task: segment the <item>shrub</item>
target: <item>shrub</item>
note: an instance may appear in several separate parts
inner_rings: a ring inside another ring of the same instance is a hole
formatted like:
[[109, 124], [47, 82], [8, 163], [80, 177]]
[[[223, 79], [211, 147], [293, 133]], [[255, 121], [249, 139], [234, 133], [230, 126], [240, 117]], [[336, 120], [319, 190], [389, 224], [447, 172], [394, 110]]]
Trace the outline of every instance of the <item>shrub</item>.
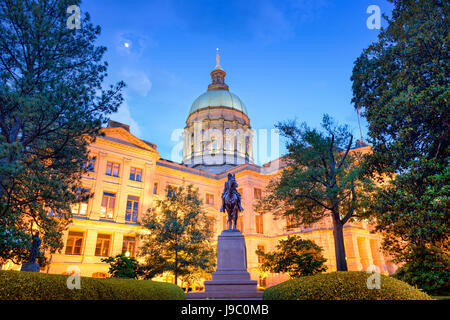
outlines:
[[129, 257], [124, 254], [120, 254], [115, 257], [110, 257], [101, 259], [102, 262], [106, 262], [110, 265], [109, 272], [113, 278], [125, 278], [136, 279], [138, 276], [139, 263], [137, 261], [134, 257]]
[[148, 280], [118, 279], [113, 278], [105, 279], [81, 277], [81, 289], [67, 289], [67, 275], [46, 274], [42, 273], [10, 271], [0, 271], [0, 300], [185, 300], [185, 295], [179, 286], [167, 283]]
[[278, 273], [283, 272], [288, 273], [290, 277], [295, 278], [302, 276], [307, 276], [316, 274], [327, 270], [327, 267], [324, 265], [326, 261], [322, 254], [323, 249], [310, 240], [304, 240], [297, 236], [289, 236], [287, 240], [280, 240], [276, 247], [277, 251], [268, 253], [258, 250], [256, 252], [259, 258], [262, 258], [263, 262], [260, 268], [263, 271], [268, 271], [274, 273]]
[[334, 272], [330, 273], [326, 273], [292, 279], [264, 290], [263, 299], [268, 300], [427, 300], [431, 299], [428, 295], [402, 281], [381, 274], [381, 279], [380, 284], [382, 289], [368, 289], [367, 282], [370, 274], [365, 272]]

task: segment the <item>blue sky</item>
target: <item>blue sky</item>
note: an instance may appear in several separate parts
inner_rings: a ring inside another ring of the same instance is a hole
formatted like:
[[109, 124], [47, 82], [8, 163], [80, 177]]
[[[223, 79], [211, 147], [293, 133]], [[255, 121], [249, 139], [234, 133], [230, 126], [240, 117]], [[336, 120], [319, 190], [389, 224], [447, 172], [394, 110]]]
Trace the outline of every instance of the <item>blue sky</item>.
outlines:
[[[295, 118], [300, 122], [306, 121], [311, 127], [319, 127], [323, 113], [328, 113], [340, 123], [349, 125], [356, 137], [360, 137], [356, 113], [351, 103], [352, 92], [350, 78], [354, 61], [370, 43], [376, 41], [379, 30], [367, 28], [366, 21], [370, 15], [366, 11], [369, 5], [378, 5], [383, 13], [389, 14], [393, 6], [386, 1], [370, 0], [265, 0], [215, 1], [85, 0], [81, 6], [82, 13], [89, 12], [94, 23], [100, 25], [103, 30], [98, 43], [109, 48], [104, 58], [109, 64], [107, 83], [123, 80], [128, 84], [124, 92], [125, 102], [111, 119], [130, 124], [132, 133], [139, 137], [157, 144], [161, 157], [174, 160], [172, 151], [177, 142], [171, 139], [174, 130], [184, 127], [190, 106], [197, 96], [205, 92], [210, 81], [210, 71], [214, 68], [216, 47], [220, 49], [222, 67], [227, 72], [226, 81], [231, 91], [239, 96], [246, 105], [253, 128], [271, 130], [277, 122]], [[366, 134], [366, 125], [363, 119], [363, 134]], [[281, 155], [285, 149], [281, 146]]]

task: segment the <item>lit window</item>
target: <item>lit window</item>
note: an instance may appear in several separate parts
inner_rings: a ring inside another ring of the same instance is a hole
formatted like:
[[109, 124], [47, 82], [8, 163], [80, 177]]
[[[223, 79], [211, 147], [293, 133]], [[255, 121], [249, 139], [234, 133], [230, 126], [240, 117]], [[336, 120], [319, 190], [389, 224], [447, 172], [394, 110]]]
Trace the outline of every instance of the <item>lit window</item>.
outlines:
[[[257, 249], [260, 251], [265, 252], [265, 246], [263, 245], [257, 245]], [[263, 263], [263, 259], [262, 257], [258, 255], [258, 263], [261, 263], [259, 264]]]
[[105, 234], [98, 234], [97, 237], [96, 247], [95, 252], [95, 256], [104, 256], [106, 257], [110, 255], [110, 251], [111, 235]]
[[129, 253], [131, 257], [134, 257], [135, 253], [136, 242], [136, 238], [132, 236], [124, 236], [123, 241], [122, 253], [130, 252]]
[[103, 195], [101, 207], [100, 212], [100, 216], [101, 218], [105, 218], [112, 219], [114, 214], [114, 210], [115, 204], [116, 194], [114, 193], [104, 192]]
[[254, 199], [257, 200], [261, 200], [262, 196], [262, 190], [258, 188], [254, 188]]
[[137, 220], [138, 211], [139, 203], [139, 197], [129, 195], [127, 200], [127, 204], [126, 211], [125, 220], [129, 222], [136, 222]]
[[207, 192], [206, 197], [206, 204], [213, 205], [214, 203], [214, 195], [212, 194], [208, 194]]
[[67, 240], [65, 254], [72, 255], [81, 255], [83, 242], [84, 234], [83, 232], [79, 232], [69, 231]]
[[96, 159], [95, 157], [89, 157], [87, 161], [85, 162], [85, 166], [88, 171], [90, 172], [94, 172]]
[[255, 216], [256, 224], [255, 222], [256, 226], [256, 233], [261, 234], [265, 233], [263, 231], [263, 216], [261, 215], [257, 215]]
[[175, 197], [176, 195], [176, 187], [170, 186], [168, 188], [168, 197]]
[[[88, 200], [85, 200], [85, 201], [72, 204], [71, 209], [72, 214], [74, 215], [78, 215], [85, 216], [87, 212], [88, 202]], [[90, 192], [90, 189], [79, 188], [79, 193], [81, 194], [85, 194]]]
[[131, 167], [130, 172], [130, 180], [141, 182], [142, 180], [142, 169]]
[[107, 162], [106, 173], [106, 175], [117, 177], [119, 176], [119, 174], [120, 164], [111, 162]]

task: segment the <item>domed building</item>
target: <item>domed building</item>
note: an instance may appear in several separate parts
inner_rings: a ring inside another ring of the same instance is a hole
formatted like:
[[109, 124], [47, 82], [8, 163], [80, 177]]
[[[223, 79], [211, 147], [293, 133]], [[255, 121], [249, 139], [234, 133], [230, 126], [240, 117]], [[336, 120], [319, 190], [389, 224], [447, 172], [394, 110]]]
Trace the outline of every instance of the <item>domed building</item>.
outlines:
[[[108, 277], [109, 265], [101, 259], [122, 253], [136, 257], [142, 244], [139, 235], [148, 231], [142, 224], [144, 216], [150, 212], [158, 215], [158, 204], [175, 188], [192, 185], [197, 189], [209, 222], [210, 229], [215, 240], [227, 226], [227, 214], [220, 211], [223, 189], [228, 173], [234, 174], [238, 185], [244, 211], [240, 212], [237, 227], [245, 237], [247, 256], [247, 268], [252, 280], [257, 280], [260, 287], [272, 286], [288, 279], [288, 275], [262, 272], [256, 250], [268, 252], [276, 250], [279, 242], [293, 234], [312, 241], [322, 247], [328, 271], [336, 271], [332, 218], [327, 217], [311, 226], [299, 226], [292, 219], [276, 217], [271, 213], [261, 214], [255, 210], [255, 204], [264, 197], [266, 188], [270, 181], [282, 173], [285, 164], [281, 158], [262, 165], [253, 163], [253, 136], [248, 112], [241, 99], [230, 91], [225, 81], [226, 74], [220, 65], [220, 58], [217, 52], [216, 66], [211, 73], [212, 80], [207, 91], [194, 100], [190, 108], [185, 127], [182, 164], [161, 157], [155, 144], [141, 139], [130, 133], [130, 126], [110, 120], [108, 127], [101, 129], [102, 133], [88, 148], [90, 157], [86, 165], [89, 170], [83, 176], [79, 187], [92, 193], [92, 197], [83, 202], [72, 205], [73, 221], [63, 235], [64, 247], [61, 252], [49, 253], [49, 263], [41, 272], [61, 274], [72, 274], [74, 265], [79, 268], [82, 276]], [[349, 221], [343, 229], [346, 257], [349, 270], [367, 270], [374, 266], [384, 273], [394, 273], [397, 267], [381, 250], [382, 234], [373, 232], [373, 227], [365, 221]], [[0, 266], [4, 270], [20, 270], [20, 266], [10, 261]], [[365, 153], [370, 151], [370, 146], [358, 143], [352, 151]], [[167, 272], [157, 280], [173, 282], [173, 274]]]
[[183, 164], [198, 169], [213, 173], [223, 172], [233, 167], [246, 163], [253, 163], [253, 152], [252, 139], [253, 135], [248, 114], [245, 105], [237, 95], [229, 91], [229, 87], [225, 82], [226, 73], [220, 65], [220, 56], [217, 50], [215, 67], [211, 73], [211, 81], [206, 92], [200, 95], [191, 105], [184, 132], [183, 143]]

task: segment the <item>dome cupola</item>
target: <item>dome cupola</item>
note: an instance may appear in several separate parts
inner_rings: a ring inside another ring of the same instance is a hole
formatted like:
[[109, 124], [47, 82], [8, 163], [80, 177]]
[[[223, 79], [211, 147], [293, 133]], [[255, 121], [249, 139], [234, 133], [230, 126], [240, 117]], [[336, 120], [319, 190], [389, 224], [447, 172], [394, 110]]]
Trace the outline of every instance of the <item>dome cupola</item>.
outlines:
[[216, 66], [211, 72], [211, 82], [208, 86], [208, 90], [197, 98], [191, 105], [183, 136], [183, 164], [203, 170], [215, 173], [220, 173], [240, 164], [253, 162], [252, 141], [253, 136], [246, 107], [238, 96], [230, 92], [225, 80], [226, 73], [220, 65], [220, 56], [217, 48], [216, 59]]

